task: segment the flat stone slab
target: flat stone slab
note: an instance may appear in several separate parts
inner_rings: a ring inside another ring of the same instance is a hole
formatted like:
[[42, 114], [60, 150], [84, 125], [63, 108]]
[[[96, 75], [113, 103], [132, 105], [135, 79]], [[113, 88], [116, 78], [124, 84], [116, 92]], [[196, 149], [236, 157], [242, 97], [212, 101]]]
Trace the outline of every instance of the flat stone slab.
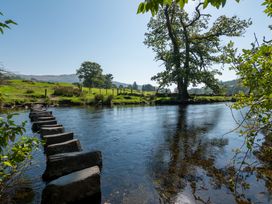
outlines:
[[34, 116], [32, 117], [31, 118], [31, 122], [38, 121], [44, 121], [51, 120], [55, 120], [57, 119], [53, 116], [36, 116], [38, 117]]
[[57, 124], [57, 121], [55, 120], [51, 120], [47, 121], [38, 121], [33, 123], [32, 126], [32, 130], [35, 132], [39, 131], [42, 125], [52, 125]]
[[64, 176], [52, 181], [47, 185], [43, 191], [42, 196], [42, 204], [56, 204], [77, 203], [81, 203], [80, 201], [97, 194], [101, 192], [100, 185], [100, 171], [98, 165], [93, 167], [87, 168]]
[[43, 135], [43, 139], [45, 140], [45, 146], [46, 146], [50, 145], [64, 142], [74, 139], [74, 133], [70, 132], [66, 132], [64, 133], [55, 134], [49, 135]]
[[51, 116], [52, 115], [52, 111], [32, 111], [34, 112], [30, 112], [29, 115], [30, 118], [34, 116]]
[[42, 137], [46, 135], [52, 135], [57, 134], [64, 133], [64, 129], [63, 126], [59, 127], [44, 127], [43, 125], [40, 129], [40, 133]]
[[98, 166], [101, 170], [102, 166], [102, 155], [100, 151], [93, 151], [89, 152], [79, 152], [65, 153], [52, 155], [47, 157], [47, 162], [46, 169], [43, 175], [43, 180], [48, 181], [55, 179], [73, 172], [87, 168], [94, 166]]
[[[39, 118], [42, 118], [45, 117], [43, 118], [48, 117], [55, 117], [53, 115], [49, 114], [40, 114], [38, 115], [34, 115], [30, 117], [31, 122], [39, 121]], [[44, 119], [40, 120], [43, 121], [44, 121]]]
[[52, 127], [63, 127], [63, 125], [61, 124], [54, 124], [50, 125], [42, 125], [41, 128], [42, 128], [45, 127], [43, 128]]
[[49, 145], [45, 148], [45, 154], [48, 156], [63, 153], [74, 152], [78, 152], [82, 151], [80, 143], [78, 139], [74, 139], [65, 142]]

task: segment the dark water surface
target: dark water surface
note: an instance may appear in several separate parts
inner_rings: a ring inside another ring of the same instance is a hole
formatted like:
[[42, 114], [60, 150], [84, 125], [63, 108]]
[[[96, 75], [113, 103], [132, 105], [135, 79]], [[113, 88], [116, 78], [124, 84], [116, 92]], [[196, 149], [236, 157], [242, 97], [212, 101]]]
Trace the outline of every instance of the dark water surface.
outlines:
[[[229, 108], [224, 104], [214, 104], [210, 105], [168, 106], [126, 107], [104, 108], [97, 109], [93, 108], [53, 108], [52, 110], [59, 123], [64, 125], [66, 131], [73, 131], [81, 143], [83, 150], [101, 150], [103, 157], [103, 168], [101, 178], [102, 202], [113, 203], [235, 203], [235, 197], [227, 185], [228, 178], [227, 173], [228, 165], [234, 154], [232, 150], [242, 145], [243, 139], [234, 132], [222, 137], [222, 135], [236, 127]], [[272, 203], [271, 193], [266, 189], [266, 181], [262, 179], [257, 179], [255, 173], [251, 173], [246, 179], [250, 184], [250, 189], [242, 191], [244, 197], [255, 203]], [[29, 178], [34, 181], [33, 186], [36, 195], [33, 203], [40, 203], [41, 192], [45, 185], [40, 179], [45, 167], [45, 159], [42, 151], [35, 153], [35, 162], [27, 173]], [[28, 120], [28, 112], [21, 112], [16, 121]], [[27, 128], [28, 134], [32, 134], [30, 130], [31, 125], [29, 121]], [[237, 117], [240, 113], [234, 113]]]

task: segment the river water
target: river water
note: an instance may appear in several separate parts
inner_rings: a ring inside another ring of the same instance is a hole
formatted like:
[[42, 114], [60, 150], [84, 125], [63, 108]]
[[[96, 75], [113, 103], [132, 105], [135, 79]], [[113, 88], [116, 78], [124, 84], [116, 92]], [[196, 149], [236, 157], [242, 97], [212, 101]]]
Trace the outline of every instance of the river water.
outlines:
[[[233, 149], [240, 147], [244, 140], [235, 132], [222, 136], [237, 126], [232, 116], [229, 108], [225, 103], [215, 104], [179, 106], [148, 106], [101, 108], [51, 108], [59, 123], [64, 125], [66, 131], [73, 131], [76, 137], [80, 140], [83, 150], [89, 151], [94, 150], [102, 150], [103, 164], [101, 179], [102, 203], [191, 203], [236, 203], [236, 197], [228, 185], [231, 160], [234, 154]], [[267, 188], [267, 180], [258, 176], [256, 172], [251, 172], [244, 175], [245, 179], [250, 185], [249, 189], [239, 188], [239, 196], [254, 203], [272, 203], [271, 189]], [[45, 185], [40, 178], [45, 168], [45, 158], [42, 151], [34, 153], [34, 162], [27, 172], [27, 176], [32, 182], [32, 186], [35, 192], [35, 196], [31, 203], [40, 203], [41, 193]], [[31, 124], [28, 118], [28, 111], [22, 111], [16, 118], [17, 122], [27, 120], [27, 134], [31, 135]], [[239, 119], [240, 113], [234, 111], [234, 115]]]

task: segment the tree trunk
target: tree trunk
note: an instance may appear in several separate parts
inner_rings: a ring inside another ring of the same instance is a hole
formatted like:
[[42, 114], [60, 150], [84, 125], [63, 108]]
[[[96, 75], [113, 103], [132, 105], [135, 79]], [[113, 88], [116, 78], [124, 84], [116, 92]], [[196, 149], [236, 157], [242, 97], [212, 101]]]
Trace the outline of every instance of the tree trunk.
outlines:
[[176, 84], [178, 84], [178, 98], [181, 102], [185, 102], [188, 101], [189, 97], [189, 94], [187, 89], [187, 87], [188, 89], [187, 84], [183, 83], [180, 81]]

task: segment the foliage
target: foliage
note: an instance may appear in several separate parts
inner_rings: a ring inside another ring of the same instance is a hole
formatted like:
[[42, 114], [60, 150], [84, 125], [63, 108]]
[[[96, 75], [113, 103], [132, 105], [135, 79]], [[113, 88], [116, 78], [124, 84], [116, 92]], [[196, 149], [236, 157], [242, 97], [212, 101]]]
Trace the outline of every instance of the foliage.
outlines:
[[213, 77], [217, 74], [220, 74], [220, 70], [212, 68], [212, 65], [220, 63], [226, 63], [223, 57], [224, 51], [224, 46], [220, 38], [223, 36], [227, 37], [240, 36], [244, 33], [245, 29], [252, 23], [250, 21], [242, 20], [235, 16], [230, 18], [221, 15], [209, 28], [209, 21], [211, 16], [207, 14], [202, 14], [200, 10], [201, 3], [196, 6], [194, 15], [191, 19], [187, 13], [174, 3], [170, 5], [160, 8], [156, 16], [151, 19], [148, 25], [149, 32], [146, 35], [145, 44], [149, 47], [151, 47], [156, 54], [156, 60], [159, 60], [163, 62], [165, 66], [165, 70], [159, 73], [151, 79], [158, 81], [159, 85], [159, 88], [170, 85], [173, 83], [177, 84], [179, 94], [181, 100], [187, 100], [189, 96], [187, 89], [190, 84], [195, 85], [202, 83], [216, 92], [219, 92], [218, 80]]
[[[10, 25], [13, 25], [11, 24], [16, 25], [17, 25], [17, 23], [10, 19], [2, 21], [0, 21], [0, 31], [3, 35], [4, 31], [4, 29], [10, 29]], [[0, 16], [3, 16], [3, 14], [4, 13], [0, 12]]]
[[27, 89], [26, 92], [26, 94], [33, 94], [34, 92], [35, 91], [31, 89]]
[[[179, 4], [180, 8], [183, 9], [185, 5], [186, 4], [190, 1], [188, 0], [145, 0], [145, 1], [140, 3], [138, 7], [137, 13], [145, 13], [150, 11], [151, 12], [153, 16], [158, 13], [159, 9], [159, 7], [168, 6], [170, 6], [173, 2]], [[220, 6], [224, 7], [225, 3], [226, 5], [227, 0], [204, 0], [203, 4], [203, 8], [205, 8], [210, 4], [215, 7], [218, 8], [220, 8]], [[236, 2], [239, 2], [241, 0], [236, 0]], [[193, 0], [189, 0], [191, 1]], [[268, 1], [270, 0], [266, 0]]]
[[108, 74], [104, 75], [104, 86], [103, 87], [107, 89], [108, 89], [112, 88], [112, 84], [113, 76], [112, 74]]
[[54, 88], [54, 90], [53, 95], [58, 96], [64, 96], [68, 97], [79, 96], [81, 95], [81, 89], [73, 87], [65, 86], [58, 86]]
[[109, 95], [106, 99], [104, 103], [104, 104], [109, 105], [111, 105], [114, 98], [114, 96], [113, 95]]
[[104, 96], [105, 95], [100, 94], [96, 94], [94, 100], [95, 104], [103, 104]]
[[240, 109], [248, 107], [249, 109], [245, 116], [244, 121], [251, 121], [241, 124], [245, 128], [240, 133], [246, 137], [247, 147], [251, 150], [255, 141], [255, 137], [264, 129], [269, 134], [272, 130], [272, 91], [271, 87], [272, 79], [272, 48], [271, 44], [264, 43], [264, 44], [258, 47], [253, 46], [252, 49], [246, 50], [244, 49], [242, 54], [238, 56], [234, 56], [235, 50], [228, 56], [230, 56], [229, 60], [233, 63], [233, 67], [241, 78], [242, 82], [244, 86], [249, 88], [249, 94], [247, 95], [241, 93], [237, 96], [238, 100], [232, 107], [236, 109]]
[[154, 91], [157, 89], [155, 87], [150, 84], [144, 84], [142, 87], [142, 91]]
[[134, 82], [132, 86], [133, 91], [134, 90], [138, 90], [138, 86], [136, 82]]
[[266, 9], [263, 11], [270, 17], [272, 17], [272, 4], [271, 0], [265, 0], [262, 5], [266, 6]]
[[26, 122], [22, 122], [20, 125], [16, 125], [12, 119], [13, 115], [7, 115], [5, 119], [0, 117], [0, 178], [0, 200], [7, 189], [12, 186], [15, 178], [22, 173], [23, 168], [24, 168], [30, 163], [26, 162], [33, 158], [31, 154], [33, 150], [38, 148], [39, 144], [38, 138], [23, 136], [25, 130], [25, 126]]
[[102, 70], [100, 65], [94, 62], [86, 61], [81, 64], [80, 68], [76, 70], [76, 74], [78, 75], [79, 79], [83, 81], [83, 85], [90, 88], [102, 86], [100, 85], [103, 83], [103, 79]]

